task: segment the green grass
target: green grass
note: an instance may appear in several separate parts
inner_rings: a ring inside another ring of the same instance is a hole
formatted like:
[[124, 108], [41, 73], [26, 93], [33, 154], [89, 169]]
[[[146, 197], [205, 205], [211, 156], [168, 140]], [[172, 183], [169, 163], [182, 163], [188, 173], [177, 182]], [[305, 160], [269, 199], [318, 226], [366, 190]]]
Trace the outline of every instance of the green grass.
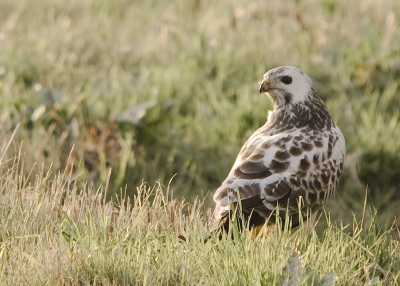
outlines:
[[[376, 276], [383, 285], [397, 284], [399, 267], [396, 241], [386, 229], [398, 227], [400, 212], [400, 56], [400, 7], [396, 0], [352, 2], [343, 0], [257, 1], [235, 0], [210, 1], [42, 0], [0, 0], [0, 173], [1, 281], [7, 284], [125, 284], [218, 284], [245, 284], [249, 281], [268, 285], [281, 279], [288, 259], [298, 250], [303, 263], [301, 279], [323, 279], [324, 275], [334, 272], [340, 284], [373, 284]], [[268, 69], [283, 65], [296, 65], [310, 76], [346, 138], [347, 155], [344, 173], [335, 195], [325, 207], [329, 219], [322, 218], [315, 231], [295, 235], [275, 234], [265, 240], [250, 240], [244, 233], [240, 243], [212, 241], [204, 246], [199, 242], [207, 233], [205, 225], [209, 221], [210, 193], [216, 189], [228, 173], [240, 148], [251, 133], [264, 123], [271, 104], [267, 98], [258, 94], [258, 82]], [[194, 239], [185, 244], [179, 243], [174, 234], [184, 231]], [[147, 198], [150, 186], [154, 186], [153, 195]], [[365, 211], [376, 208], [377, 213]]]
[[[213, 236], [204, 244], [204, 239], [210, 236], [207, 226], [210, 221], [210, 213], [199, 201], [189, 204], [166, 197], [166, 190], [161, 185], [151, 186], [145, 184], [138, 187], [137, 194], [133, 201], [124, 195], [120, 196], [118, 202], [105, 202], [107, 188], [100, 188], [94, 195], [80, 188], [70, 173], [60, 174], [51, 179], [45, 175], [37, 177], [34, 184], [27, 184], [22, 174], [20, 158], [15, 158], [14, 166], [2, 177], [0, 188], [0, 281], [0, 285], [334, 285], [323, 283], [330, 279], [340, 285], [397, 285], [400, 281], [400, 242], [392, 237], [400, 235], [394, 231], [386, 231], [378, 225], [375, 216], [367, 227], [363, 228], [363, 222], [354, 221], [350, 226], [335, 225], [326, 218], [327, 226], [319, 233], [305, 225], [292, 234], [288, 231], [274, 228], [267, 234], [254, 238], [248, 233], [234, 233], [235, 239], [218, 240], [217, 236]], [[187, 237], [186, 243], [177, 237], [181, 232]]]
[[[310, 75], [346, 138], [348, 158], [337, 201], [358, 213], [363, 209], [359, 199], [367, 187], [381, 217], [394, 219], [399, 205], [400, 174], [399, 88], [400, 63], [398, 52], [400, 48], [399, 9], [396, 1], [366, 1], [361, 5], [344, 1], [327, 1], [305, 0], [292, 3], [277, 1], [221, 1], [214, 3], [203, 1], [182, 2], [134, 1], [67, 1], [45, 1], [5, 0], [0, 2], [0, 39], [1, 43], [0, 64], [0, 134], [6, 141], [17, 124], [22, 124], [15, 140], [16, 150], [9, 149], [9, 156], [14, 156], [21, 144], [25, 160], [25, 175], [30, 174], [32, 165], [36, 163], [47, 170], [51, 165], [54, 174], [64, 169], [71, 151], [70, 166], [83, 183], [88, 182], [96, 187], [105, 182], [111, 167], [110, 195], [127, 186], [131, 196], [143, 180], [152, 183], [160, 179], [165, 185], [174, 177], [170, 185], [176, 195], [190, 199], [215, 190], [227, 174], [240, 147], [253, 131], [264, 123], [271, 104], [267, 98], [258, 94], [257, 83], [268, 69], [281, 65], [296, 65]], [[341, 210], [334, 217], [343, 215]]]

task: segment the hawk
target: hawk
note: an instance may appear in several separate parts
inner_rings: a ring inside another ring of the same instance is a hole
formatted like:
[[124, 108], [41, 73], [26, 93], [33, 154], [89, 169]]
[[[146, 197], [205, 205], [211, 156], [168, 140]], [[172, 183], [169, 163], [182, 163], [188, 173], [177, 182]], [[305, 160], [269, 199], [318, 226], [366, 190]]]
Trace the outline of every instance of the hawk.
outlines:
[[286, 217], [290, 219], [289, 226], [293, 228], [298, 226], [301, 219], [305, 220], [319, 209], [335, 191], [342, 173], [345, 153], [345, 140], [340, 130], [331, 117], [325, 104], [319, 96], [309, 77], [297, 67], [285, 66], [275, 68], [265, 73], [259, 91], [268, 95], [274, 106], [273, 111], [269, 111], [267, 122], [262, 127], [255, 131], [243, 146], [230, 172], [225, 180], [215, 192], [213, 199], [216, 205], [214, 215], [218, 229], [229, 230], [229, 217], [233, 215], [235, 209], [239, 204], [241, 213], [238, 219], [243, 218], [246, 226], [258, 232], [265, 223], [276, 224], [278, 217], [284, 225]]

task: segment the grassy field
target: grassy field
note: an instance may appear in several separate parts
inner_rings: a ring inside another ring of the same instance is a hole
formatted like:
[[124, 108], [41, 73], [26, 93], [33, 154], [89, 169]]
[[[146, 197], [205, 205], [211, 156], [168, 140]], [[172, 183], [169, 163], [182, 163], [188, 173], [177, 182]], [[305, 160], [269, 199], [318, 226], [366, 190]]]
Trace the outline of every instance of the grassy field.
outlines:
[[[340, 0], [266, 1], [214, 1], [40, 0], [0, 0], [0, 237], [1, 283], [8, 285], [78, 284], [87, 285], [144, 284], [265, 285], [284, 284], [292, 261], [297, 266], [301, 284], [327, 285], [322, 281], [333, 279], [340, 285], [400, 285], [399, 271], [398, 228], [400, 212], [400, 7], [395, 0], [368, 0], [360, 2]], [[271, 104], [267, 98], [258, 94], [258, 83], [267, 70], [280, 65], [296, 65], [310, 76], [346, 138], [347, 155], [344, 174], [337, 192], [326, 206], [316, 231], [301, 230], [294, 235], [276, 230], [265, 239], [250, 239], [247, 234], [238, 235], [239, 242], [200, 241], [206, 236], [211, 200], [209, 193], [216, 189], [228, 173], [240, 148], [251, 133], [264, 123]], [[181, 244], [175, 237], [183, 231], [192, 239]]]
[[[400, 242], [392, 238], [393, 232], [384, 230], [378, 225], [375, 216], [367, 227], [355, 220], [351, 226], [339, 226], [332, 223], [327, 215], [321, 218], [327, 225], [320, 234], [304, 225], [293, 234], [275, 227], [269, 232], [265, 231], [255, 239], [248, 233], [238, 233], [233, 230], [234, 240], [228, 239], [218, 240], [217, 236], [213, 236], [205, 243], [210, 234], [207, 229], [210, 219], [210, 212], [198, 201], [188, 205], [176, 200], [170, 200], [159, 186], [141, 185], [137, 190], [137, 195], [132, 201], [122, 194], [117, 203], [106, 202], [106, 189], [102, 188], [95, 195], [79, 188], [71, 173], [60, 174], [51, 179], [46, 174], [37, 177], [34, 184], [25, 183], [20, 166], [21, 162], [16, 159], [12, 168], [8, 170], [2, 178], [1, 183], [0, 274], [0, 285], [322, 285], [397, 285], [400, 280]], [[176, 236], [181, 233], [188, 239], [185, 243]]]

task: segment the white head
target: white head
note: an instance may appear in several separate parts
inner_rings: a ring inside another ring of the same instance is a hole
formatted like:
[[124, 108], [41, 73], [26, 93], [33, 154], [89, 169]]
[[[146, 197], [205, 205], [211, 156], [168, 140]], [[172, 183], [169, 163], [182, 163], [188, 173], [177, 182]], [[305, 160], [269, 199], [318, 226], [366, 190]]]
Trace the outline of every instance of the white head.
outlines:
[[276, 107], [277, 106], [281, 106], [287, 104], [294, 104], [303, 102], [311, 98], [312, 94], [312, 82], [308, 76], [298, 68], [290, 66], [284, 66], [282, 67], [278, 67], [271, 70], [264, 74], [264, 78], [260, 86], [260, 93], [267, 93]]

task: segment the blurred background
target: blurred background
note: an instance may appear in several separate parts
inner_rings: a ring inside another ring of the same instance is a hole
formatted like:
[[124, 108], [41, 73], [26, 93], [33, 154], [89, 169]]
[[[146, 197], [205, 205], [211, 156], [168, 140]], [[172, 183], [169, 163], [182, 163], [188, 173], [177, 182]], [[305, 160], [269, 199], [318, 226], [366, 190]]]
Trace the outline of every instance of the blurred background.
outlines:
[[347, 154], [344, 174], [336, 193], [325, 208], [335, 221], [351, 222], [354, 214], [361, 218], [365, 197], [368, 205], [377, 209], [380, 221], [392, 224], [400, 214], [400, 32], [399, 25], [400, 7], [397, 0], [376, 0], [352, 1], [342, 0], [254, 1], [236, 0], [232, 1], [182, 0], [161, 1], [109, 0], [0, 0], [0, 139], [5, 142], [10, 139], [18, 126], [11, 145], [1, 163], [1, 176], [7, 175], [7, 167], [19, 155], [19, 165], [26, 175], [19, 183], [28, 185], [39, 176], [50, 178], [57, 173], [72, 173], [77, 183], [94, 191], [107, 182], [110, 170], [108, 193], [111, 199], [122, 191], [134, 195], [137, 187], [145, 182], [152, 186], [159, 181], [177, 198], [191, 202], [197, 197], [205, 200], [206, 206], [212, 207], [211, 195], [227, 175], [242, 145], [255, 130], [266, 122], [267, 111], [273, 107], [267, 96], [258, 94], [258, 83], [266, 71], [276, 66], [289, 65], [297, 66], [309, 75], [346, 138]]

